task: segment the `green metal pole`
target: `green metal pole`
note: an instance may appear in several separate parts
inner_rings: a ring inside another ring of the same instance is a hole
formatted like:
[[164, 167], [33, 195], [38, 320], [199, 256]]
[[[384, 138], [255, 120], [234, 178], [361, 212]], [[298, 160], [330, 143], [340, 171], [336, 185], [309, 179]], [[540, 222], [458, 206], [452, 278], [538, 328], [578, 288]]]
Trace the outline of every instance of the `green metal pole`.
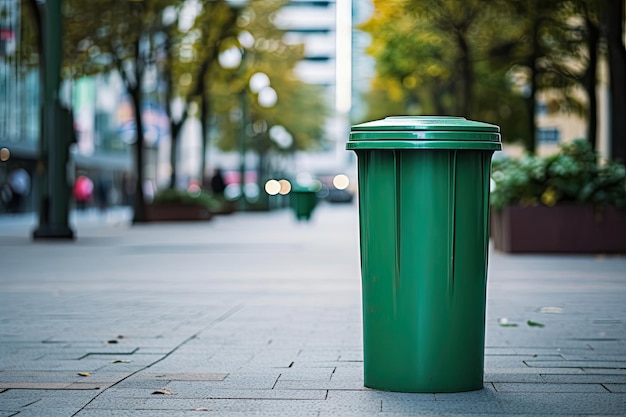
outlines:
[[61, 77], [62, 27], [61, 6], [62, 0], [47, 0], [45, 4], [43, 23], [43, 67], [41, 143], [41, 164], [38, 168], [38, 174], [44, 176], [43, 187], [39, 204], [39, 225], [33, 234], [33, 239], [73, 239], [74, 234], [69, 225], [69, 201], [70, 189], [67, 179], [67, 166], [72, 125], [71, 115], [70, 111], [61, 105], [59, 95]]
[[245, 161], [246, 155], [246, 137], [247, 133], [246, 130], [248, 119], [248, 115], [246, 91], [246, 87], [243, 87], [240, 93], [241, 123], [239, 142], [240, 162], [240, 190], [239, 209], [244, 212], [247, 208], [247, 202], [244, 190], [245, 190], [245, 177], [246, 165]]

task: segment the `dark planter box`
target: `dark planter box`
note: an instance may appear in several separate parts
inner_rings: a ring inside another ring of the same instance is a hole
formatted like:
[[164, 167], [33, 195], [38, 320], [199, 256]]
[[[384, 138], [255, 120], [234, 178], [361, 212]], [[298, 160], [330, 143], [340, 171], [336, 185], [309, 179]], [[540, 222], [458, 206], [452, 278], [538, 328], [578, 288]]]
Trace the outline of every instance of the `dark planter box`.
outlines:
[[155, 204], [150, 204], [146, 206], [147, 221], [202, 221], [211, 220], [212, 214], [207, 207], [196, 205], [189, 205], [165, 203], [159, 203]]
[[511, 253], [626, 253], [626, 212], [610, 206], [596, 207], [589, 205], [558, 205], [553, 207], [539, 206], [528, 207], [522, 206], [509, 206], [501, 210], [491, 210], [491, 236], [496, 250]]

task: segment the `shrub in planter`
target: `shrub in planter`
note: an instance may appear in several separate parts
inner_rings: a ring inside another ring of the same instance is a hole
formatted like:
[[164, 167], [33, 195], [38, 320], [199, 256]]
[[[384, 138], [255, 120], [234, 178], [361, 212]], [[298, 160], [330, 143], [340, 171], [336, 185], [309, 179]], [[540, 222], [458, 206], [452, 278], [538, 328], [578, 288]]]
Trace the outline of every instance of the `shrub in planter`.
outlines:
[[160, 191], [156, 194], [152, 203], [147, 206], [147, 213], [150, 220], [160, 221], [181, 220], [207, 220], [211, 218], [213, 213], [220, 209], [220, 205], [219, 201], [209, 194], [203, 191], [193, 192], [183, 191], [175, 189], [166, 189]]
[[613, 161], [600, 161], [597, 153], [593, 151], [587, 141], [577, 140], [560, 146], [560, 153], [546, 157], [528, 156], [518, 159], [494, 160], [492, 167], [492, 188], [491, 192], [492, 220], [492, 235], [496, 249], [512, 252], [621, 252], [626, 250], [626, 169], [623, 164]]

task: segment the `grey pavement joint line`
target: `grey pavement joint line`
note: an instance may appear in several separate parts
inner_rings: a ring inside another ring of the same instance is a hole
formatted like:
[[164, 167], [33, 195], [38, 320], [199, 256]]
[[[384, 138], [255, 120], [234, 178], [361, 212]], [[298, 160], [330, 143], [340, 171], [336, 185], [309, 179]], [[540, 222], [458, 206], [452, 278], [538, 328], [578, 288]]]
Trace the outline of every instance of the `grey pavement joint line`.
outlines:
[[227, 311], [202, 329], [190, 336], [163, 356], [157, 360], [136, 371], [133, 372], [122, 379], [111, 385], [106, 387], [102, 390], [88, 402], [75, 413], [71, 416], [73, 417], [81, 412], [105, 392], [109, 389], [139, 373], [163, 361], [191, 341], [197, 338], [202, 333], [216, 324], [224, 321], [235, 314], [243, 308], [244, 304], [238, 304]]

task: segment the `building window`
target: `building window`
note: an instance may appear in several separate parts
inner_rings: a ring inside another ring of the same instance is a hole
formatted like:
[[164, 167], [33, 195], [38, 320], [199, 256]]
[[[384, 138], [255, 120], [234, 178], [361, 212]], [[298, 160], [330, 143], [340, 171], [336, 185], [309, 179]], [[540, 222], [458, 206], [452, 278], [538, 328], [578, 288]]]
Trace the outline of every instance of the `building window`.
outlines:
[[539, 128], [537, 131], [537, 142], [544, 144], [558, 144], [560, 141], [560, 132], [557, 128], [553, 127], [551, 128]]

